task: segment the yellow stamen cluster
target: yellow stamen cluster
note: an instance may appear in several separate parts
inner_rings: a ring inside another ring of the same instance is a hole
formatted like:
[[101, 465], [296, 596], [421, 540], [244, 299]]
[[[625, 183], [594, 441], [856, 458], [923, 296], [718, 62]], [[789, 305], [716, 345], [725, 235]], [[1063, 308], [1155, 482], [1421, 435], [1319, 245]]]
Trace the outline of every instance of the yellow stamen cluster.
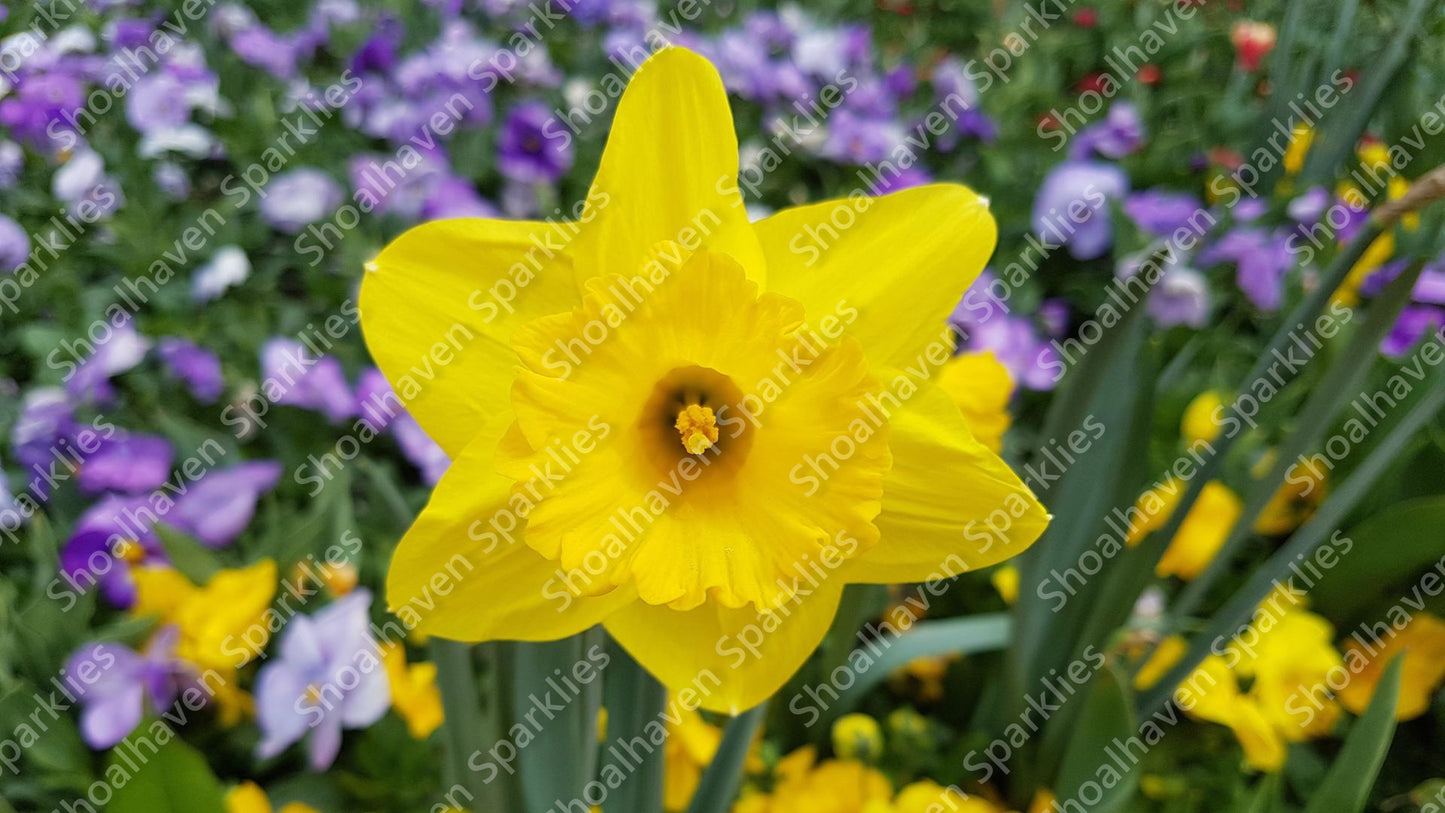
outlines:
[[674, 425], [680, 435], [682, 443], [689, 453], [696, 455], [705, 452], [715, 444], [719, 436], [715, 415], [711, 408], [691, 404], [680, 411]]

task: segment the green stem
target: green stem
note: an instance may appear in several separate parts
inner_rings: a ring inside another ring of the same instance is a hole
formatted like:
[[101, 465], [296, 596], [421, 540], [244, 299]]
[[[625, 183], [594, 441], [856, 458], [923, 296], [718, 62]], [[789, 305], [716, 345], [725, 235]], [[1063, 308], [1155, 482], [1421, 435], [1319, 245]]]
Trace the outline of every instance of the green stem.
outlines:
[[[442, 728], [446, 757], [446, 778], [451, 788], [461, 787], [469, 797], [468, 807], [477, 810], [507, 810], [507, 791], [500, 776], [494, 783], [485, 782], [479, 772], [471, 770], [468, 763], [472, 753], [480, 752], [496, 738], [497, 726], [483, 711], [477, 684], [472, 645], [460, 642], [433, 638], [428, 646], [437, 668], [437, 684], [442, 698], [445, 720]], [[478, 650], [489, 645], [479, 645]]]
[[730, 809], [742, 780], [743, 768], [749, 748], [766, 715], [767, 702], [757, 706], [730, 720], [725, 727], [722, 741], [713, 760], [706, 769], [686, 813], [722, 813]]

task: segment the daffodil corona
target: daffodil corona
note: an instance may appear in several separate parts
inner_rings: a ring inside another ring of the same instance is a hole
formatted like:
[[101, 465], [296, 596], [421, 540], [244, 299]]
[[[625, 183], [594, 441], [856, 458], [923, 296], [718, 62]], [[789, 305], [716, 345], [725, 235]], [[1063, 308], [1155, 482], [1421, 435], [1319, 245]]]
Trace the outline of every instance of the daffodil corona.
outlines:
[[469, 641], [558, 639], [600, 624], [668, 687], [703, 686], [703, 707], [728, 712], [753, 706], [777, 690], [822, 640], [846, 583], [917, 581], [989, 565], [1023, 551], [1044, 530], [1047, 513], [1007, 465], [974, 437], [954, 400], [931, 380], [952, 347], [941, 326], [993, 250], [997, 232], [984, 200], [962, 186], [935, 184], [874, 198], [863, 195], [783, 211], [750, 223], [737, 187], [738, 150], [723, 84], [711, 65], [690, 51], [668, 47], [641, 66], [622, 97], [592, 190], [574, 223], [455, 220], [426, 224], [399, 237], [371, 263], [361, 291], [361, 320], [369, 348], [403, 401], [454, 462], [391, 561], [387, 597], [395, 613], [429, 633]]

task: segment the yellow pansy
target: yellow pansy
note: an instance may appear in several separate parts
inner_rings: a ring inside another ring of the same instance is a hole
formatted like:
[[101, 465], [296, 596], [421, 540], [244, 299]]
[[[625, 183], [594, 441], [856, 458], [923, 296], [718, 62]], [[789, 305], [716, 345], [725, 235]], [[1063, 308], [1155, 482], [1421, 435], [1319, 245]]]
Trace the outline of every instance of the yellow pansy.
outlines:
[[1136, 546], [1149, 534], [1163, 527], [1189, 485], [1171, 475], [1162, 482], [1144, 491], [1136, 501], [1126, 536], [1126, 544], [1131, 547]]
[[[225, 798], [226, 813], [272, 813], [273, 808], [264, 791], [255, 783], [247, 781], [230, 789]], [[318, 813], [316, 809], [299, 802], [292, 802], [283, 806], [277, 813]]]
[[943, 786], [932, 780], [926, 779], [911, 783], [900, 789], [892, 804], [892, 813], [1004, 813], [1004, 808], [981, 796], [968, 793], [955, 786]]
[[[1334, 631], [1327, 621], [1295, 603], [1274, 601], [1273, 597], [1262, 603], [1250, 627], [1233, 641], [1222, 655], [1210, 655], [1176, 688], [1175, 697], [1191, 717], [1229, 726], [1240, 744], [1248, 765], [1261, 771], [1277, 771], [1284, 765], [1288, 744], [1331, 734], [1341, 711], [1329, 690], [1329, 680], [1342, 666], [1341, 656], [1330, 643]], [[1184, 654], [1184, 644], [1165, 642], [1140, 672], [1135, 684], [1142, 685], [1155, 681]]]
[[1201, 442], [1208, 443], [1213, 442], [1219, 435], [1223, 427], [1214, 417], [1226, 403], [1223, 394], [1217, 391], [1211, 390], [1201, 393], [1192, 400], [1186, 408], [1181, 420], [1181, 434], [1186, 443], [1192, 446]]
[[1235, 493], [1216, 480], [1206, 484], [1156, 567], [1156, 574], [1162, 577], [1172, 575], [1187, 580], [1197, 577], [1215, 557], [1242, 512], [1242, 501]]
[[843, 759], [857, 759], [874, 763], [883, 754], [884, 746], [881, 726], [873, 717], [860, 713], [850, 713], [839, 718], [832, 724], [831, 737], [834, 753]]
[[732, 813], [891, 813], [892, 785], [882, 773], [857, 761], [847, 760], [830, 760], [814, 764], [815, 752], [808, 746], [784, 758], [778, 765], [773, 790], [768, 794], [753, 792], [745, 794], [734, 808]]
[[[394, 555], [388, 575], [387, 601], [430, 633], [465, 641], [558, 639], [599, 624], [668, 687], [706, 686], [704, 708], [733, 713], [774, 693], [814, 649], [833, 620], [844, 584], [923, 581], [944, 562], [967, 569], [983, 568], [1027, 549], [1048, 523], [1043, 506], [1000, 458], [973, 437], [956, 403], [936, 385], [901, 372], [946, 360], [945, 319], [995, 247], [996, 228], [985, 201], [963, 186], [939, 184], [791, 209], [751, 223], [736, 184], [738, 149], [723, 83], [710, 63], [684, 48], [663, 48], [636, 71], [620, 102], [594, 184], [574, 223], [449, 220], [419, 226], [396, 239], [368, 267], [360, 294], [361, 323], [370, 352], [420, 423], [452, 458], [452, 465]], [[730, 644], [753, 630], [767, 630], [758, 646], [739, 660]], [[1000, 509], [1011, 518], [1002, 536], [973, 529]], [[425, 386], [412, 371], [430, 358]]]
[[1016, 602], [1019, 590], [1020, 576], [1018, 568], [1011, 564], [996, 567], [990, 575], [991, 583], [1007, 605], [1012, 605]]
[[1007, 407], [1015, 389], [1015, 383], [1008, 371], [990, 351], [961, 353], [945, 363], [938, 373], [937, 383], [957, 404], [975, 438], [993, 451], [1000, 451], [1002, 439], [1012, 420]]
[[1433, 693], [1445, 680], [1445, 621], [1428, 613], [1415, 613], [1392, 637], [1368, 648], [1359, 640], [1351, 638], [1346, 641], [1344, 655], [1351, 677], [1339, 694], [1340, 701], [1347, 709], [1358, 714], [1363, 712], [1372, 698], [1386, 666], [1396, 654], [1404, 652], [1399, 700], [1396, 710], [1396, 719], [1410, 720], [1428, 711]]
[[381, 647], [391, 693], [393, 707], [404, 720], [412, 737], [416, 739], [425, 739], [445, 720], [439, 690], [435, 682], [437, 667], [432, 661], [407, 664], [404, 647], [394, 642], [388, 642]]
[[133, 571], [137, 589], [137, 599], [131, 610], [134, 615], [156, 617], [161, 623], [176, 625], [180, 633], [175, 655], [204, 669], [213, 669], [223, 674], [233, 671], [257, 656], [269, 637], [269, 628], [264, 618], [277, 589], [277, 567], [271, 559], [263, 559], [246, 568], [220, 570], [203, 586], [197, 586], [173, 568], [160, 566], [138, 568]]
[[1188, 643], [1182, 636], [1174, 635], [1165, 638], [1158, 644], [1148, 658], [1136, 673], [1133, 682], [1134, 688], [1142, 690], [1152, 687], [1187, 653]]
[[1254, 529], [1258, 533], [1266, 535], [1283, 535], [1291, 532], [1309, 520], [1324, 500], [1328, 492], [1328, 475], [1325, 470], [1310, 466], [1295, 466], [1288, 471], [1285, 479], [1255, 521]]
[[1283, 156], [1283, 162], [1286, 172], [1291, 175], [1298, 174], [1303, 167], [1304, 160], [1312, 144], [1314, 137], [1314, 129], [1307, 124], [1299, 123], [1294, 126], [1291, 131], [1289, 144]]
[[664, 809], [668, 811], [681, 811], [686, 809], [695, 793], [703, 770], [712, 760], [721, 742], [721, 731], [716, 727], [708, 724], [697, 711], [681, 707], [677, 723], [667, 722], [668, 735], [665, 746]]

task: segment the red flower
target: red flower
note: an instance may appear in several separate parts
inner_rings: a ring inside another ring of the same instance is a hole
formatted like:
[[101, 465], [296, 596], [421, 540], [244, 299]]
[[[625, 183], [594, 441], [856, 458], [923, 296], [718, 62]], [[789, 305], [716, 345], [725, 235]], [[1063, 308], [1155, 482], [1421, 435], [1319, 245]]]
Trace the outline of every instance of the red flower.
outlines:
[[1277, 36], [1274, 26], [1267, 23], [1248, 20], [1239, 20], [1234, 23], [1230, 32], [1230, 39], [1235, 49], [1240, 66], [1246, 71], [1252, 72], [1257, 70], [1263, 58], [1275, 47]]

